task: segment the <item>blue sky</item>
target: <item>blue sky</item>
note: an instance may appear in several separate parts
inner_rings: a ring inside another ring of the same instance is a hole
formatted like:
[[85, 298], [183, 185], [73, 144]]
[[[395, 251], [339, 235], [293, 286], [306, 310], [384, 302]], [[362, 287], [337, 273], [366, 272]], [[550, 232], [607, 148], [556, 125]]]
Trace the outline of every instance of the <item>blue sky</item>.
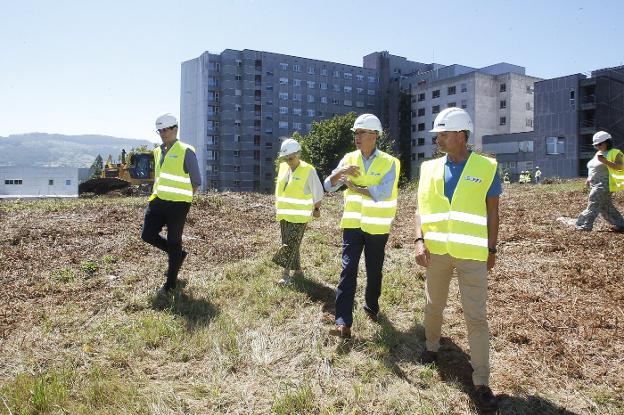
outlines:
[[207, 1], [65, 1], [21, 0], [3, 5], [0, 29], [0, 136], [30, 132], [74, 134], [103, 134], [122, 137], [158, 140], [153, 127], [155, 115], [165, 111], [179, 113], [180, 64], [207, 51], [218, 53], [225, 49], [255, 49], [357, 65], [362, 65], [362, 56], [371, 52], [385, 50], [415, 61], [481, 67], [504, 61], [526, 67], [527, 74], [548, 78], [624, 64], [624, 1], [458, 1], [432, 2], [410, 1], [255, 1], [249, 0]]

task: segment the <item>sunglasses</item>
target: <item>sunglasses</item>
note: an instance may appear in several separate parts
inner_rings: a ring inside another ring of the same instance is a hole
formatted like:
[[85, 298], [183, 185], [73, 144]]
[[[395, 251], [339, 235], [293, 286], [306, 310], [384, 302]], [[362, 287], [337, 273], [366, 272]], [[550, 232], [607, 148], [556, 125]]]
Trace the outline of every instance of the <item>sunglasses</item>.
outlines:
[[177, 125], [175, 125], [173, 126], [167, 127], [155, 130], [159, 133], [159, 134], [163, 132], [169, 131], [175, 129], [173, 128], [177, 128]]

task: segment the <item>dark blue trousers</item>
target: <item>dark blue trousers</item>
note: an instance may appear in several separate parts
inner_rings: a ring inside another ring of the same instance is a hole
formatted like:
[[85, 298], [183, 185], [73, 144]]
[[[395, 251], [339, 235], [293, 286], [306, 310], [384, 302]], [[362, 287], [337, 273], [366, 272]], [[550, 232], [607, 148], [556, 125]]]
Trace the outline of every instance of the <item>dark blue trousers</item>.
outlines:
[[379, 311], [379, 305], [378, 301], [381, 294], [382, 276], [382, 271], [385, 254], [385, 247], [389, 234], [372, 235], [357, 228], [356, 229], [343, 229], [342, 270], [336, 294], [336, 324], [351, 327], [353, 320], [353, 308], [357, 282], [358, 266], [362, 252], [364, 250], [367, 279], [364, 308], [376, 315]]

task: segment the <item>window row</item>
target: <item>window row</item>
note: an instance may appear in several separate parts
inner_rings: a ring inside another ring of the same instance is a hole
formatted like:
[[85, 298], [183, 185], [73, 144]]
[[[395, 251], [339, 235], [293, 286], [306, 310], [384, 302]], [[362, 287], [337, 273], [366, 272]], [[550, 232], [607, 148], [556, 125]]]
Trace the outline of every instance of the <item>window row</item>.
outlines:
[[[281, 71], [287, 71], [291, 65], [292, 67], [292, 72], [302, 72], [301, 65], [297, 64], [279, 63]], [[362, 81], [366, 80], [371, 83], [375, 83], [378, 82], [378, 78], [375, 76], [365, 76], [361, 74], [355, 74], [356, 81]], [[342, 72], [342, 77], [346, 80], [352, 80], [354, 76], [351, 72]], [[312, 66], [308, 66], [306, 72], [311, 75], [316, 74], [316, 68]], [[329, 71], [325, 68], [321, 68], [319, 72], [321, 76], [329, 76]], [[335, 78], [341, 78], [341, 72], [337, 70], [333, 70], [331, 75]]]

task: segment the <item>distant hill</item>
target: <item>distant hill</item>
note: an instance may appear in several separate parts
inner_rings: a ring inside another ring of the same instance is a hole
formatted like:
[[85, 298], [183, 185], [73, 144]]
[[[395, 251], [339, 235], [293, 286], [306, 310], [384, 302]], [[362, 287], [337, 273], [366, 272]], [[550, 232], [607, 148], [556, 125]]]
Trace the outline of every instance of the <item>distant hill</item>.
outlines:
[[122, 149], [128, 151], [132, 148], [145, 145], [153, 149], [153, 143], [147, 140], [141, 140], [98, 135], [69, 135], [38, 133], [26, 133], [28, 134], [12, 135], [8, 137], [0, 137], [0, 166], [36, 166], [59, 167], [90, 167], [97, 155], [100, 154], [105, 161], [110, 153], [116, 161]]

